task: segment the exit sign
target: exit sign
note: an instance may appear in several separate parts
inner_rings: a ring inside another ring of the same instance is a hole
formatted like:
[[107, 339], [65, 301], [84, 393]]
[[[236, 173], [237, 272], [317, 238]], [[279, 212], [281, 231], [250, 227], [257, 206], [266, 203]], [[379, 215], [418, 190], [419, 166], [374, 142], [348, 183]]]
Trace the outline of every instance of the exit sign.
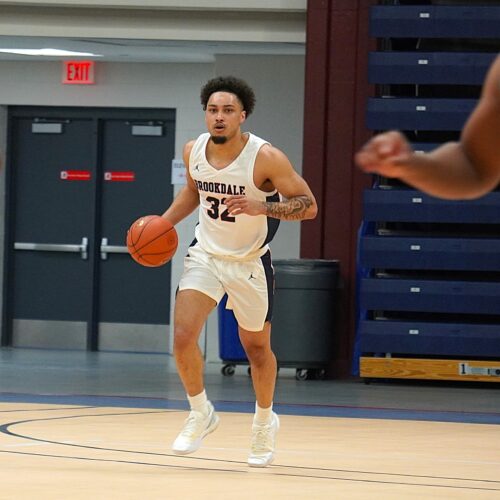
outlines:
[[63, 61], [63, 73], [62, 84], [94, 84], [94, 61]]

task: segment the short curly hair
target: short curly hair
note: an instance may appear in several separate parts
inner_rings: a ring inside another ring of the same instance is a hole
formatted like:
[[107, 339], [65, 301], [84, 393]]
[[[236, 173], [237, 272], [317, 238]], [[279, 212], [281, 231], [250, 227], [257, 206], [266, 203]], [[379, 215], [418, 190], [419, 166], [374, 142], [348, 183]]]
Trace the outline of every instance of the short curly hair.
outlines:
[[220, 76], [210, 80], [202, 87], [200, 96], [203, 110], [206, 110], [207, 104], [210, 97], [213, 93], [222, 91], [232, 93], [238, 98], [242, 105], [247, 117], [251, 114], [254, 108], [256, 99], [253, 89], [243, 80], [232, 76]]

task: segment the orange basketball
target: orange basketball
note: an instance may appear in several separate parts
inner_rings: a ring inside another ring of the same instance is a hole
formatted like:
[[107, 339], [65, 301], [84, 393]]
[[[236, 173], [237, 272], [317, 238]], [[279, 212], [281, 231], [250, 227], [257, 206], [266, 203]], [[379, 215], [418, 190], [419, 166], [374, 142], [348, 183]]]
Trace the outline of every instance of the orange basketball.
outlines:
[[127, 245], [129, 253], [135, 261], [144, 266], [151, 267], [157, 267], [163, 265], [172, 259], [178, 245], [178, 238], [177, 233], [173, 225], [166, 219], [157, 215], [148, 215], [140, 218], [132, 224], [127, 233]]

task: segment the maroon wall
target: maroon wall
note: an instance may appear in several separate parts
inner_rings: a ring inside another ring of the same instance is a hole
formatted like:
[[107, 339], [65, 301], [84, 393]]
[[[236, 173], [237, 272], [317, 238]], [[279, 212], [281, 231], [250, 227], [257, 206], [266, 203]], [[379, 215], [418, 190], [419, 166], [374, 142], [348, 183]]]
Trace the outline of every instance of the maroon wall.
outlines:
[[369, 38], [369, 6], [376, 4], [376, 0], [309, 0], [307, 16], [306, 69], [304, 123], [303, 175], [310, 185], [317, 199], [320, 210], [317, 219], [302, 224], [301, 253], [302, 258], [335, 259], [340, 261], [341, 287], [339, 293], [337, 321], [335, 328], [335, 353], [329, 368], [329, 376], [349, 377], [355, 332], [356, 239], [362, 213], [362, 190], [371, 183], [370, 178], [360, 173], [353, 165], [353, 154], [371, 135], [364, 125], [366, 98], [373, 92], [367, 81], [367, 61], [368, 51], [374, 49], [374, 41]]

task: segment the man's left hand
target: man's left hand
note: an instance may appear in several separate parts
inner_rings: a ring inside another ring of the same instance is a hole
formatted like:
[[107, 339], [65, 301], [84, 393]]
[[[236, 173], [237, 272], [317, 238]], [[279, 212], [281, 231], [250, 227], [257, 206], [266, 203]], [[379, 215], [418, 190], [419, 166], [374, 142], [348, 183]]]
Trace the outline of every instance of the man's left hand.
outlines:
[[225, 200], [225, 204], [230, 214], [233, 215], [245, 214], [253, 216], [266, 214], [266, 208], [264, 202], [248, 198], [246, 195], [234, 195], [228, 196]]

